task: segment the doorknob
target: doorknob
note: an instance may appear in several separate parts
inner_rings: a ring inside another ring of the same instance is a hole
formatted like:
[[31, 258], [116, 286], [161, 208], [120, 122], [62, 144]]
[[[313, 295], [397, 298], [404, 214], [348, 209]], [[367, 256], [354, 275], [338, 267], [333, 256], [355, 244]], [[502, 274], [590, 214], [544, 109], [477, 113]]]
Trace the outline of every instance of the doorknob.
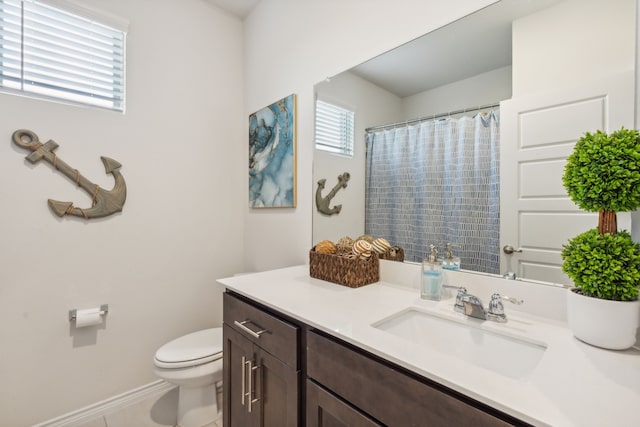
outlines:
[[522, 249], [514, 249], [514, 247], [510, 245], [505, 245], [503, 248], [503, 252], [506, 254], [510, 255], [514, 253], [515, 252], [522, 252]]

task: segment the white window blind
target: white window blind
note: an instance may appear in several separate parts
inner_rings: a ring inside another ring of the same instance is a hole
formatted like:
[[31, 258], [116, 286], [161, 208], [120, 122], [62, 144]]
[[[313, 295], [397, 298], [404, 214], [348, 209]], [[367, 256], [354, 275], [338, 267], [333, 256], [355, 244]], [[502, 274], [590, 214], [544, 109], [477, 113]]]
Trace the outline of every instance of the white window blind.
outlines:
[[12, 91], [75, 102], [124, 112], [124, 84], [125, 32], [67, 12], [38, 1], [0, 0], [0, 89], [7, 91]]
[[323, 150], [344, 155], [353, 156], [354, 152], [354, 112], [320, 100], [316, 100], [316, 126], [315, 139], [316, 149]]

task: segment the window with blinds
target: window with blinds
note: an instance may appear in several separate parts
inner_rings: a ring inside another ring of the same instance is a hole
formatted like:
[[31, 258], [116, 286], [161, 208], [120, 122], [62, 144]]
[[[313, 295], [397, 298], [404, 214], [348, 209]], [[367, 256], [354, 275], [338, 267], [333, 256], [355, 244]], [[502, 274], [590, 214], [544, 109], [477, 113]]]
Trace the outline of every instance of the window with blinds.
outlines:
[[315, 149], [327, 151], [338, 154], [353, 156], [354, 152], [354, 112], [332, 104], [317, 99], [316, 104]]
[[9, 92], [16, 92], [39, 97], [57, 99], [120, 111], [124, 111], [125, 66], [125, 32], [77, 15], [72, 14], [39, 1], [0, 0], [0, 89]]

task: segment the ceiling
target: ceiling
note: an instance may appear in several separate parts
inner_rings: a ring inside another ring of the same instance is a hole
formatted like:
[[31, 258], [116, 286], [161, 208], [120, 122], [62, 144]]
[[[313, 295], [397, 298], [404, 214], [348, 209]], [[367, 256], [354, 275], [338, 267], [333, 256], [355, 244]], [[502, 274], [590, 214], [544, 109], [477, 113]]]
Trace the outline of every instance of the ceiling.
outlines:
[[561, 0], [538, 0], [534, 1], [512, 0], [503, 0], [408, 43], [351, 69], [355, 74], [401, 97], [405, 97], [496, 69], [510, 65], [512, 61], [511, 42], [511, 24], [513, 20], [558, 3]]
[[249, 14], [257, 4], [261, 0], [205, 0], [210, 3], [242, 19], [249, 15]]

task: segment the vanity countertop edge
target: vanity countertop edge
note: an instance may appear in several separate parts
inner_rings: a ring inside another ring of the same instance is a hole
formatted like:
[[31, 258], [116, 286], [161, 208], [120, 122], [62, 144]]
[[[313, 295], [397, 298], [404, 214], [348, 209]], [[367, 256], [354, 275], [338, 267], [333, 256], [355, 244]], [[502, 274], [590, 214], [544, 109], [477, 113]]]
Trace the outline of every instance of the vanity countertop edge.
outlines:
[[545, 343], [547, 347], [544, 355], [532, 373], [522, 378], [511, 378], [455, 358], [376, 328], [371, 325], [410, 306], [419, 307], [448, 316], [465, 316], [453, 312], [454, 298], [450, 297], [439, 302], [421, 300], [417, 289], [382, 281], [358, 288], [351, 288], [309, 277], [309, 265], [291, 267], [219, 279], [218, 283], [226, 288], [413, 372], [531, 424], [538, 426], [577, 427], [610, 425], [619, 427], [640, 425], [640, 352], [635, 348], [624, 351], [608, 351], [578, 341], [563, 322], [518, 311], [510, 306], [505, 308], [510, 317], [508, 323], [484, 322], [481, 326], [487, 330], [517, 333]]

